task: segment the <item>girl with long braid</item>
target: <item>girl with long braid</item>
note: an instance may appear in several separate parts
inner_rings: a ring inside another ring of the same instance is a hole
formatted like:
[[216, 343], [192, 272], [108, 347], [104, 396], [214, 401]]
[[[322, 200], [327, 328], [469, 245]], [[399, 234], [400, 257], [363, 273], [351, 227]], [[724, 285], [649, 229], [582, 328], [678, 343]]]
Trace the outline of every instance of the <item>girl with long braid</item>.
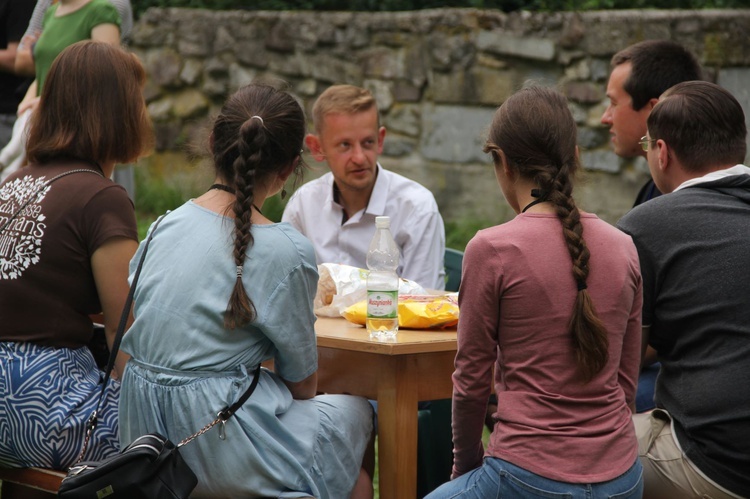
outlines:
[[[572, 196], [573, 178], [579, 166], [575, 123], [564, 96], [549, 88], [529, 87], [513, 95], [496, 111], [484, 150], [491, 155], [502, 194], [518, 216], [507, 223], [478, 232], [466, 248], [463, 264], [453, 404], [454, 479], [433, 492], [428, 498], [458, 497], [639, 498], [642, 492], [642, 469], [637, 457], [637, 443], [631, 419], [640, 360], [642, 287], [637, 252], [630, 238], [592, 214], [580, 211]], [[493, 381], [498, 403], [488, 447], [485, 452], [481, 441], [484, 419]]]
[[[306, 121], [301, 107], [289, 93], [254, 83], [237, 91], [224, 105], [213, 126], [210, 142], [216, 174], [214, 184], [201, 196], [166, 215], [153, 234], [136, 289], [133, 325], [124, 338], [121, 348], [132, 356], [123, 379], [120, 409], [121, 443], [126, 444], [145, 433], [156, 431], [177, 442], [213, 420], [219, 410], [234, 403], [251, 383], [257, 365], [273, 358], [275, 372], [263, 368], [257, 388], [233, 418], [182, 448], [181, 453], [200, 480], [193, 497], [308, 497], [323, 498], [372, 497], [372, 481], [361, 465], [372, 433], [372, 409], [364, 398], [342, 395], [317, 395], [317, 357], [313, 305], [318, 278], [314, 251], [310, 243], [287, 223], [273, 223], [261, 212], [266, 199], [281, 191], [287, 179], [299, 170]], [[143, 251], [142, 246], [131, 263], [131, 272]]]

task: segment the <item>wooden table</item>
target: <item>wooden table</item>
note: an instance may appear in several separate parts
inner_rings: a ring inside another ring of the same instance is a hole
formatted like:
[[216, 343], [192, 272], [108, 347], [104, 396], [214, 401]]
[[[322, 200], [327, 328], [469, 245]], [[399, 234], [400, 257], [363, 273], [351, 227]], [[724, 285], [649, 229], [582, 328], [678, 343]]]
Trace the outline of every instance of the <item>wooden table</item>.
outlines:
[[448, 398], [452, 397], [452, 375], [457, 345], [455, 328], [442, 331], [399, 330], [395, 343], [371, 341], [364, 327], [353, 324], [341, 318], [321, 318], [316, 323], [319, 358], [318, 390], [329, 393], [345, 393], [363, 396], [378, 401], [379, 492], [382, 499], [410, 499], [416, 497], [417, 473], [417, 402], [422, 401]]

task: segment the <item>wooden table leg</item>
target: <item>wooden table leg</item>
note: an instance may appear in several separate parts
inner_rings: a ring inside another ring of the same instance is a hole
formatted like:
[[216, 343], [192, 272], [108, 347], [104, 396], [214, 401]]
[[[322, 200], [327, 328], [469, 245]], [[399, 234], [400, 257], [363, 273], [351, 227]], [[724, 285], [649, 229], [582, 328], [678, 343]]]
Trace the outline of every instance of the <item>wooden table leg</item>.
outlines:
[[417, 466], [417, 427], [418, 377], [415, 373], [416, 360], [408, 356], [383, 358], [378, 387], [378, 417], [379, 487], [381, 499], [416, 498]]

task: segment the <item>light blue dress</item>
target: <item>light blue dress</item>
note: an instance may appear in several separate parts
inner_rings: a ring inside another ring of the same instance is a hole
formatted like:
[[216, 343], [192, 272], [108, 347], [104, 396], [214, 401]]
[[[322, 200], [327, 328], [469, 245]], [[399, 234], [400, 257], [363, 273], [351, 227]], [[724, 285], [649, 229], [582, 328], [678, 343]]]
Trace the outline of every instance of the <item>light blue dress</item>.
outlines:
[[[120, 403], [120, 441], [123, 446], [145, 433], [160, 432], [176, 443], [214, 420], [220, 410], [236, 401], [252, 381], [253, 369], [261, 362], [273, 358], [277, 375], [264, 369], [255, 393], [224, 426], [225, 440], [220, 439], [221, 423], [183, 447], [180, 452], [200, 480], [193, 497], [285, 497], [348, 498], [358, 475], [364, 451], [372, 430], [372, 411], [365, 399], [343, 395], [322, 395], [306, 401], [294, 400], [279, 376], [293, 382], [301, 381], [317, 371], [317, 354], [312, 305], [318, 278], [312, 244], [288, 224], [256, 225], [252, 228], [254, 243], [248, 253], [243, 270], [243, 283], [258, 312], [253, 324], [231, 331], [223, 328], [223, 316], [236, 277], [232, 239], [233, 221], [190, 202], [167, 215], [154, 234], [135, 293], [135, 322], [124, 338], [121, 349], [132, 356], [123, 379]], [[130, 265], [133, 273], [143, 249], [142, 244]]]

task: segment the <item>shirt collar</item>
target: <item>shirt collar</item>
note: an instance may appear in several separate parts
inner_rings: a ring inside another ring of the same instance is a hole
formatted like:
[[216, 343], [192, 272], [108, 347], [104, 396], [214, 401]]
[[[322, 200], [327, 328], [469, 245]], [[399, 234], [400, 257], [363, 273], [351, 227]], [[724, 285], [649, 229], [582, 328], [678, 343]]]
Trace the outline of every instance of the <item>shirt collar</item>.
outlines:
[[375, 216], [379, 216], [384, 215], [388, 196], [389, 184], [389, 180], [383, 172], [382, 166], [377, 162], [377, 177], [367, 206], [364, 211]]
[[[361, 214], [367, 213], [376, 216], [384, 215], [388, 196], [389, 185], [390, 181], [384, 173], [382, 166], [377, 162], [377, 177], [368, 204], [365, 209], [360, 211]], [[338, 189], [333, 176], [331, 173], [331, 187], [328, 191], [326, 202], [331, 203], [343, 210], [342, 206], [337, 200], [337, 193]]]
[[750, 175], [750, 168], [742, 164], [738, 164], [730, 168], [714, 171], [700, 177], [690, 179], [684, 182], [674, 189], [674, 192], [687, 187], [710, 182], [731, 176], [740, 175]]

